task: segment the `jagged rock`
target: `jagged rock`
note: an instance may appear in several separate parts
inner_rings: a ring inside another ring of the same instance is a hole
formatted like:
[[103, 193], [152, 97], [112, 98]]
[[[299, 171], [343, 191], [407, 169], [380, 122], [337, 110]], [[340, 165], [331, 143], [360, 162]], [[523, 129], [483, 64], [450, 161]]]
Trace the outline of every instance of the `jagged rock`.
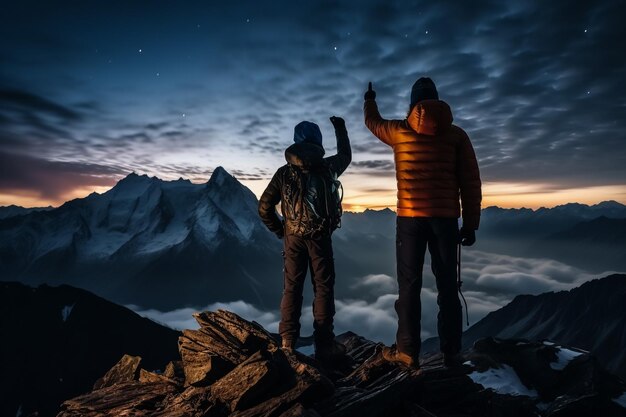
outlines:
[[190, 385], [196, 385], [200, 386], [209, 384], [215, 381], [234, 368], [234, 361], [226, 360], [221, 356], [211, 353], [209, 346], [197, 342], [200, 338], [205, 337], [202, 331], [191, 331], [185, 330], [182, 337], [179, 340], [179, 349], [184, 365], [185, 384]]
[[182, 393], [174, 395], [166, 399], [164, 408], [151, 416], [156, 417], [201, 417], [213, 415], [212, 410], [217, 408], [211, 397], [210, 387], [200, 387], [188, 386]]
[[118, 363], [113, 366], [105, 375], [94, 384], [94, 390], [96, 390], [118, 384], [131, 381], [135, 381], [139, 379], [140, 369], [142, 358], [138, 356], [132, 356], [125, 354]]
[[164, 375], [153, 372], [150, 372], [143, 369], [140, 369], [138, 380], [140, 382], [161, 382], [174, 384], [179, 386], [180, 381], [172, 378], [167, 377]]
[[182, 361], [170, 361], [166, 366], [163, 375], [167, 377], [172, 379], [179, 378], [184, 379], [184, 371]]
[[[258, 351], [222, 378], [212, 385], [211, 394], [217, 400], [227, 405], [230, 411], [241, 410], [257, 404], [262, 400], [264, 394], [270, 391], [275, 384], [282, 378], [290, 376], [293, 380], [293, 375], [285, 375], [284, 367], [291, 370], [284, 356], [275, 352]], [[280, 369], [281, 361], [284, 366]]]
[[551, 342], [535, 343], [522, 340], [504, 340], [490, 337], [476, 341], [470, 357], [477, 370], [484, 368], [487, 362], [490, 366], [507, 365], [513, 369], [523, 384], [529, 388], [536, 390], [538, 399], [545, 404], [551, 404], [545, 415], [569, 415], [564, 410], [602, 409], [609, 410], [614, 404], [612, 399], [624, 392], [624, 383], [618, 378], [610, 374], [602, 368], [594, 357], [581, 350], [563, 347]]
[[[293, 354], [284, 355], [281, 350], [276, 350], [274, 354], [279, 358], [279, 368], [281, 372], [280, 380], [268, 392], [263, 402], [251, 408], [233, 413], [232, 416], [244, 417], [261, 416], [276, 417], [288, 411], [296, 403], [309, 406], [333, 393], [333, 383], [312, 365], [314, 361], [300, 354], [292, 355]], [[283, 367], [286, 363], [287, 368]]]
[[343, 344], [346, 348], [355, 365], [360, 365], [375, 354], [377, 349], [379, 349], [381, 345], [368, 340], [352, 332], [347, 332], [337, 337], [337, 341]]
[[156, 382], [141, 383], [137, 381], [131, 381], [105, 387], [64, 402], [58, 417], [108, 416], [115, 417], [123, 415], [142, 416], [152, 415], [154, 411], [162, 408], [162, 404], [165, 399], [176, 392], [176, 387], [172, 384]]
[[[381, 356], [381, 346], [352, 333], [341, 335], [336, 339], [346, 347], [348, 359], [329, 368], [300, 353], [288, 354], [277, 347], [277, 341], [258, 324], [246, 321], [229, 312], [219, 311], [194, 315], [202, 327], [198, 331], [184, 331], [179, 343], [181, 362], [171, 362], [161, 374], [140, 369], [136, 358], [125, 357], [102, 379], [109, 385], [64, 403], [60, 416], [115, 416], [119, 415], [177, 417], [313, 417], [460, 416], [555, 417], [596, 415], [619, 416], [626, 411], [614, 399], [621, 397], [626, 389], [624, 382], [604, 371], [589, 354], [548, 343], [485, 338], [464, 354], [465, 365], [450, 369], [443, 367], [441, 354], [425, 356], [420, 361], [421, 371], [417, 372], [386, 362]], [[122, 382], [131, 377], [139, 380]]]
[[183, 363], [186, 384], [200, 386], [212, 383], [223, 376], [245, 360], [253, 353], [262, 349], [266, 349], [272, 346], [277, 347], [277, 341], [257, 323], [244, 321], [234, 314], [227, 311], [219, 310], [215, 312], [206, 312], [194, 314], [195, 319], [202, 327], [198, 330], [185, 330], [179, 340], [179, 349]]

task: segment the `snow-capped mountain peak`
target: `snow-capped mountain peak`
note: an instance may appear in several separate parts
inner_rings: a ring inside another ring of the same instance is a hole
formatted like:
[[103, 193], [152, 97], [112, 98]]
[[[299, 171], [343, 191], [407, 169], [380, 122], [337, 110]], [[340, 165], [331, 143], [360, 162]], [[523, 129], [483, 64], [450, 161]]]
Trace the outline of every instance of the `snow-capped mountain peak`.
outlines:
[[209, 185], [214, 184], [218, 186], [222, 186], [227, 183], [231, 183], [235, 182], [238, 183], [238, 181], [221, 166], [218, 166], [213, 172], [208, 182]]
[[106, 192], [75, 200], [53, 210], [16, 217], [6, 226], [0, 229], [0, 255], [13, 253], [0, 263], [0, 273], [14, 279], [27, 275], [38, 281], [52, 275], [68, 282], [65, 277], [83, 275], [77, 269], [92, 274], [91, 265], [120, 265], [131, 262], [120, 275], [128, 274], [155, 260], [187, 252], [206, 258], [219, 251], [224, 246], [241, 249], [254, 246], [256, 242], [267, 240], [278, 243], [262, 224], [257, 211], [258, 202], [253, 193], [222, 168], [218, 166], [208, 183], [194, 184], [187, 180], [166, 181], [153, 177], [131, 173]]

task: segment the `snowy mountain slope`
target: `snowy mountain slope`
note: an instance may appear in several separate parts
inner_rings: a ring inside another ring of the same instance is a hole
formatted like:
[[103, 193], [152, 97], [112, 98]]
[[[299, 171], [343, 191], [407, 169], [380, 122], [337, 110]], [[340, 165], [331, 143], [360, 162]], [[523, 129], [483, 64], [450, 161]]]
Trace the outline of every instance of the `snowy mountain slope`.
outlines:
[[[4, 280], [18, 280], [33, 284], [44, 282], [73, 284], [93, 291], [116, 301], [163, 308], [185, 305], [204, 305], [209, 299], [225, 301], [238, 299], [259, 300], [274, 299], [283, 286], [279, 278], [266, 283], [268, 276], [281, 276], [280, 241], [267, 231], [258, 216], [256, 197], [221, 167], [215, 170], [210, 180], [204, 184], [194, 184], [186, 180], [166, 181], [142, 175], [130, 174], [109, 191], [68, 202], [55, 210], [35, 212], [0, 220], [0, 277]], [[227, 285], [219, 284], [221, 277], [228, 278]], [[240, 263], [246, 263], [246, 273], [242, 271]]]

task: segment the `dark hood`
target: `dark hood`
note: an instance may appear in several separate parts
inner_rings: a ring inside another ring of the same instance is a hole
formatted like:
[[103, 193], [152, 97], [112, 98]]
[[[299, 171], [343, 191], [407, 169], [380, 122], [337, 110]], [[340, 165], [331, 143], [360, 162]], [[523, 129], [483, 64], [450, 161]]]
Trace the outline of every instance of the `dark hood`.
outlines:
[[299, 142], [301, 143], [296, 143], [288, 147], [285, 152], [285, 158], [287, 162], [300, 168], [306, 170], [319, 165], [322, 164], [325, 151], [321, 146], [308, 142]]
[[446, 130], [451, 126], [453, 119], [451, 110], [448, 104], [440, 100], [425, 100], [417, 103], [410, 112], [407, 118], [408, 123], [413, 130], [419, 134], [430, 135], [436, 135]]

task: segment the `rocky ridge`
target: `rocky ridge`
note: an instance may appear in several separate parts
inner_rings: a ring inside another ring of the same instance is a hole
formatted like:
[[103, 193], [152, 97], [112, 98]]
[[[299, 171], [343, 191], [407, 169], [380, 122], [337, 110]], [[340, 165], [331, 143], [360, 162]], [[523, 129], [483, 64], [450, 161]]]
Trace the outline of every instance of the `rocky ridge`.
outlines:
[[332, 364], [322, 364], [300, 352], [288, 353], [279, 348], [278, 339], [254, 322], [249, 322], [230, 312], [220, 311], [194, 314], [201, 327], [197, 330], [185, 330], [179, 339], [180, 360], [170, 362], [161, 374], [142, 369], [142, 358], [126, 355], [95, 384], [93, 391], [64, 402], [58, 417], [89, 416], [282, 416], [548, 416], [553, 417], [581, 415], [626, 416], [626, 386], [623, 381], [607, 372], [586, 352], [548, 342], [532, 342], [521, 340], [481, 339], [463, 353], [465, 362], [462, 367], [449, 369], [442, 366], [441, 356], [435, 354], [422, 358], [420, 373], [384, 361], [380, 353], [382, 345], [367, 340], [353, 333], [346, 333], [336, 339], [347, 347], [347, 356]]

